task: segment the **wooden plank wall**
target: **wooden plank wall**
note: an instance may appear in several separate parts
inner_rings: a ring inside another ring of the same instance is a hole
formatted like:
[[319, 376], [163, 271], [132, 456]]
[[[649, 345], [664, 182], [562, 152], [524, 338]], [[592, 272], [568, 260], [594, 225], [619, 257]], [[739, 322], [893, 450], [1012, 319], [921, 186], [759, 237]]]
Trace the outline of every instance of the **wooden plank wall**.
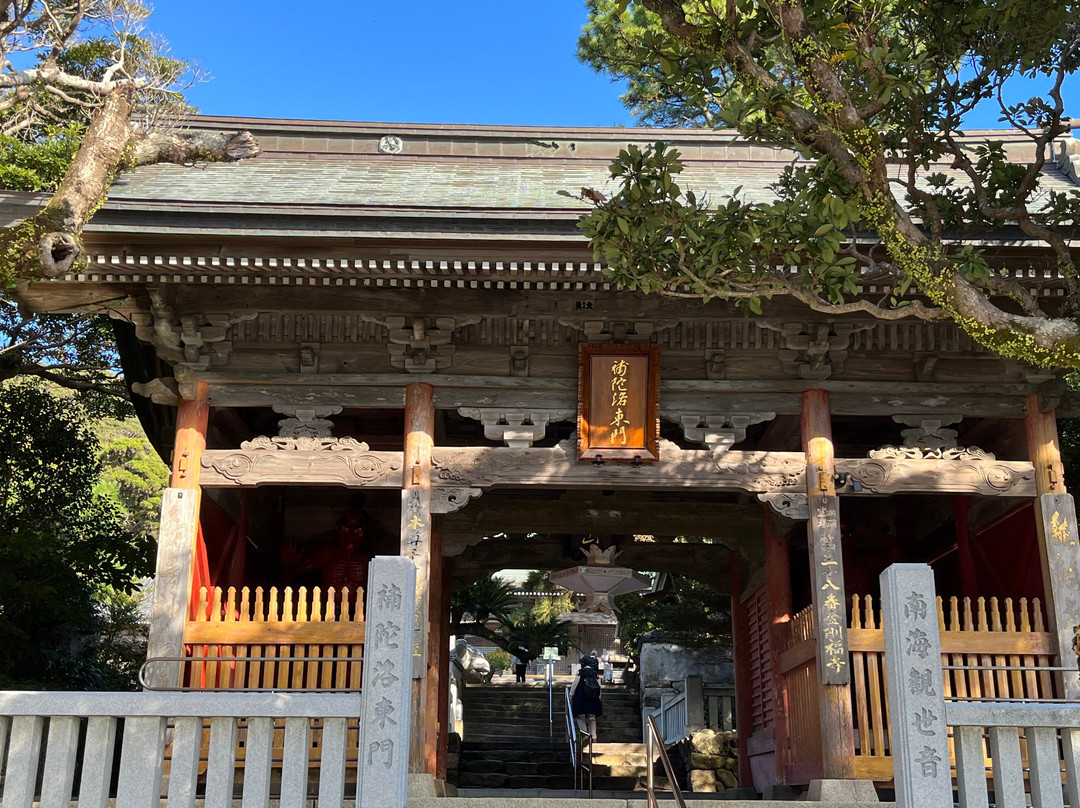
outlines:
[[772, 726], [773, 719], [772, 666], [770, 651], [770, 629], [767, 609], [766, 588], [762, 587], [746, 600], [746, 605], [749, 640], [750, 664], [751, 707], [752, 725], [749, 729], [750, 733]]
[[329, 589], [324, 594], [319, 587], [279, 590], [275, 587], [237, 590], [201, 587], [194, 620], [186, 622], [184, 633], [185, 657], [180, 678], [187, 688], [200, 690], [295, 691], [360, 691], [364, 637], [363, 590]]
[[[812, 605], [797, 613], [783, 628], [784, 646], [781, 656], [781, 667], [787, 686], [789, 727], [788, 782], [800, 782], [813, 776], [820, 777], [822, 747], [816, 660], [816, 639]], [[807, 777], [798, 773], [806, 771]], [[816, 768], [816, 773], [808, 770]]]

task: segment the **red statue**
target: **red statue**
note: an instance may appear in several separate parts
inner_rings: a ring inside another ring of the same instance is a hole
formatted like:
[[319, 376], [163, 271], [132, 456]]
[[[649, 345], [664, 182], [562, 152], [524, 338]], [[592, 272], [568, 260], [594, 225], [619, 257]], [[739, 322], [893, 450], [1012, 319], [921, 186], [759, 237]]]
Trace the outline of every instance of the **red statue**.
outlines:
[[364, 495], [357, 493], [353, 497], [349, 507], [343, 515], [338, 528], [338, 542], [336, 546], [320, 548], [305, 558], [294, 541], [282, 544], [281, 551], [281, 561], [295, 576], [317, 569], [321, 576], [321, 585], [324, 591], [332, 586], [337, 592], [345, 587], [354, 592], [358, 586], [366, 589], [368, 566], [372, 556], [363, 550], [366, 531], [367, 514], [364, 509]]

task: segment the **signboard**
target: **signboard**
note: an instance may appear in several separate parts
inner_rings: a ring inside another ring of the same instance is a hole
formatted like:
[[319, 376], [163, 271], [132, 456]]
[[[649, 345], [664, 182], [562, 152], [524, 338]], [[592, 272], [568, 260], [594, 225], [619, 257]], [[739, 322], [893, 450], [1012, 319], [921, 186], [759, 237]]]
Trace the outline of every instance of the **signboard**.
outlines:
[[584, 345], [581, 349], [579, 369], [579, 404], [578, 423], [579, 461], [654, 462], [658, 461], [659, 419], [659, 346], [601, 345]]
[[846, 631], [846, 595], [844, 586], [840, 529], [837, 495], [810, 497], [810, 545], [816, 591], [813, 598], [817, 627], [818, 671], [822, 684], [848, 684], [850, 680]]
[[544, 647], [542, 659], [547, 660], [558, 660], [559, 658], [558, 647]]

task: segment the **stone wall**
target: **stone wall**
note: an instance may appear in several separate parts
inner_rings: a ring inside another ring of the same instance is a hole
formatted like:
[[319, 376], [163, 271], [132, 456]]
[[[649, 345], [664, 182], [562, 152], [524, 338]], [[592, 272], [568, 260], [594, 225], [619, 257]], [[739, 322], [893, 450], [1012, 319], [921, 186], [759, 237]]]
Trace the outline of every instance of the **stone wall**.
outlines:
[[660, 706], [661, 696], [673, 696], [683, 692], [686, 677], [693, 675], [701, 676], [704, 688], [734, 685], [734, 667], [730, 650], [711, 648], [704, 649], [688, 647], [664, 636], [646, 637], [641, 638], [640, 653], [639, 683], [643, 713]]
[[706, 729], [694, 733], [684, 747], [687, 760], [689, 790], [696, 793], [709, 792], [721, 792], [738, 786], [738, 757], [735, 732]]

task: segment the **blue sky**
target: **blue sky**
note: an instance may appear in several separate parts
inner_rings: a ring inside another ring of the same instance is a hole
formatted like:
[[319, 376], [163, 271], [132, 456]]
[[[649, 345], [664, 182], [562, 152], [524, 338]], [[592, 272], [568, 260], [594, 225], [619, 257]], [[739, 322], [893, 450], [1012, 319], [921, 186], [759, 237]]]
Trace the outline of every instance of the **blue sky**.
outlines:
[[189, 92], [190, 100], [206, 114], [368, 121], [480, 124], [605, 126], [631, 123], [618, 99], [619, 87], [576, 61], [576, 39], [586, 17], [582, 0], [548, 0], [542, 4], [512, 0], [468, 0], [461, 2], [418, 0], [323, 0], [319, 2], [210, 2], [206, 0], [158, 0], [149, 26], [170, 41], [174, 57], [195, 58], [214, 78]]
[[[196, 59], [214, 78], [190, 91], [189, 98], [205, 114], [382, 122], [564, 126], [633, 125], [618, 99], [621, 87], [579, 63], [575, 55], [577, 35], [585, 21], [584, 0], [547, 0], [543, 4], [512, 0], [467, 0], [459, 2], [424, 0], [352, 0], [233, 2], [202, 0], [159, 0], [149, 26], [168, 40], [176, 57]], [[1080, 78], [1072, 76], [1065, 97], [1068, 114], [1080, 119]], [[970, 128], [998, 128], [996, 107], [966, 121]]]

